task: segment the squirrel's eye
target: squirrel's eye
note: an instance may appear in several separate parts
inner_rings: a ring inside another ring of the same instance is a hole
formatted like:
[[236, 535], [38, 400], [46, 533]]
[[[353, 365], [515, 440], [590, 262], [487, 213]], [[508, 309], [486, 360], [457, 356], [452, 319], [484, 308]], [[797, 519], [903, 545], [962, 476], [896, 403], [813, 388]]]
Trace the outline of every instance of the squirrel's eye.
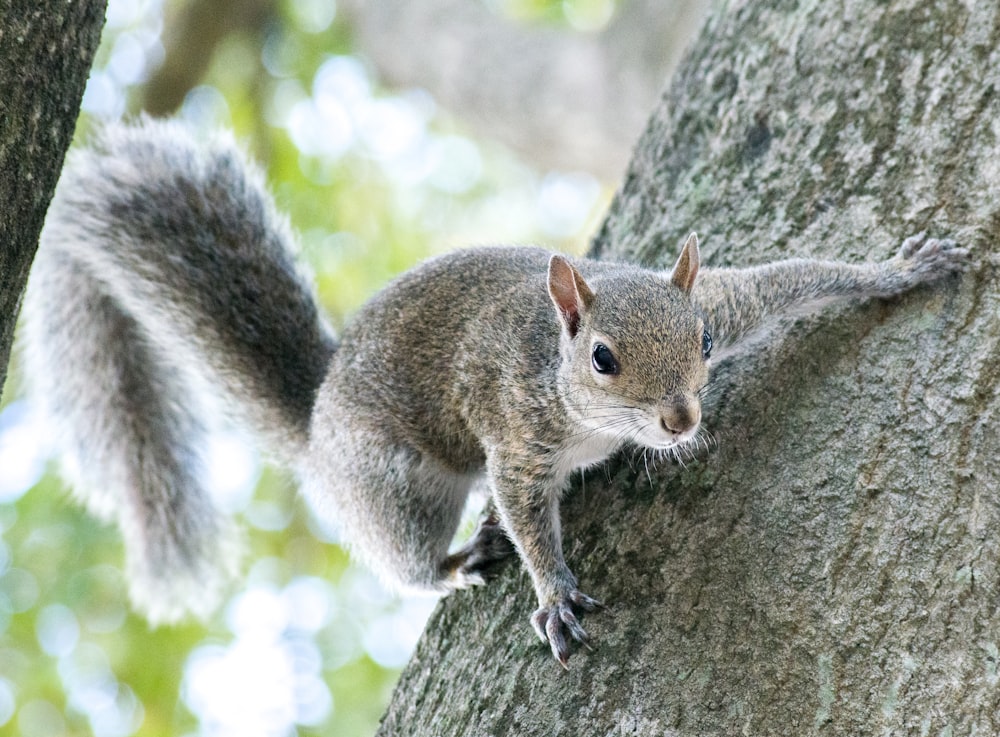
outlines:
[[702, 349], [703, 357], [706, 359], [710, 358], [713, 342], [712, 338], [709, 332], [705, 330], [702, 337]]
[[592, 357], [592, 363], [594, 368], [598, 373], [616, 375], [619, 371], [619, 367], [616, 358], [608, 347], [600, 343], [596, 343], [593, 348]]

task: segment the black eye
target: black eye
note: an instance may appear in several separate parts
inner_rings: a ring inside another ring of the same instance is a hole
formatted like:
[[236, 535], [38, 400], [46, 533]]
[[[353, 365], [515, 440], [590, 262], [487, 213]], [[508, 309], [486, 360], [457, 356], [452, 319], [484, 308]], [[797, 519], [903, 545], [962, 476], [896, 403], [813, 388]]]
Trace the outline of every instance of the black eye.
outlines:
[[614, 375], [618, 374], [619, 368], [616, 358], [608, 347], [600, 343], [596, 343], [593, 348], [592, 357], [592, 363], [594, 368], [598, 373]]
[[711, 352], [713, 345], [713, 341], [711, 336], [707, 330], [704, 330], [702, 338], [702, 349], [703, 357], [706, 359], [710, 358]]

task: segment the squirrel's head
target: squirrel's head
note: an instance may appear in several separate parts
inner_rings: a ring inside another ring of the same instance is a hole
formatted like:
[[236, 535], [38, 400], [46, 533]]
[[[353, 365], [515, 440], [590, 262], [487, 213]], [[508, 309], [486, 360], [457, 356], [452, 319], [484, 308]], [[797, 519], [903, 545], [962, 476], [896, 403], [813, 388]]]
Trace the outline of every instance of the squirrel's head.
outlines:
[[702, 318], [689, 297], [700, 265], [697, 238], [691, 233], [670, 276], [636, 268], [617, 269], [593, 276], [589, 284], [564, 256], [551, 256], [548, 273], [548, 289], [561, 325], [560, 393], [571, 415], [591, 432], [614, 436], [650, 448], [667, 449], [695, 438], [701, 418], [700, 392], [707, 383], [711, 339]]

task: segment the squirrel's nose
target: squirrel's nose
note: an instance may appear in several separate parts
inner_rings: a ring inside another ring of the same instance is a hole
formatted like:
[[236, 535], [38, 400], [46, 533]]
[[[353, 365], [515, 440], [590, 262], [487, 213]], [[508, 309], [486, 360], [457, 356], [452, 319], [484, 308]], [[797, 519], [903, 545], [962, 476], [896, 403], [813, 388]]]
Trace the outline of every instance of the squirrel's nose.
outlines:
[[700, 406], [695, 402], [678, 401], [671, 404], [661, 410], [660, 415], [660, 426], [666, 432], [673, 435], [680, 435], [690, 431], [697, 427], [700, 421]]

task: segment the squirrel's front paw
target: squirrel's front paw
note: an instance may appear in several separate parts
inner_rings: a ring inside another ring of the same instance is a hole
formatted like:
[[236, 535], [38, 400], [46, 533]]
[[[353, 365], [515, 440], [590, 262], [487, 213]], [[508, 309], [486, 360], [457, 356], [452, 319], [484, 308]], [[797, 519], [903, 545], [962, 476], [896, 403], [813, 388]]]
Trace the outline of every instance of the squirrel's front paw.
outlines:
[[566, 632], [575, 640], [588, 647], [589, 637], [578, 621], [574, 609], [578, 608], [584, 611], [592, 611], [602, 607], [602, 603], [574, 589], [549, 605], [540, 608], [534, 612], [531, 618], [532, 624], [541, 641], [549, 643], [554, 656], [564, 668], [568, 668], [569, 650], [569, 643], [566, 636]]
[[956, 242], [950, 239], [927, 238], [926, 230], [905, 239], [896, 255], [896, 259], [903, 262], [905, 268], [913, 274], [915, 282], [926, 281], [951, 273], [960, 271], [966, 267], [970, 253], [968, 249], [957, 246]]

